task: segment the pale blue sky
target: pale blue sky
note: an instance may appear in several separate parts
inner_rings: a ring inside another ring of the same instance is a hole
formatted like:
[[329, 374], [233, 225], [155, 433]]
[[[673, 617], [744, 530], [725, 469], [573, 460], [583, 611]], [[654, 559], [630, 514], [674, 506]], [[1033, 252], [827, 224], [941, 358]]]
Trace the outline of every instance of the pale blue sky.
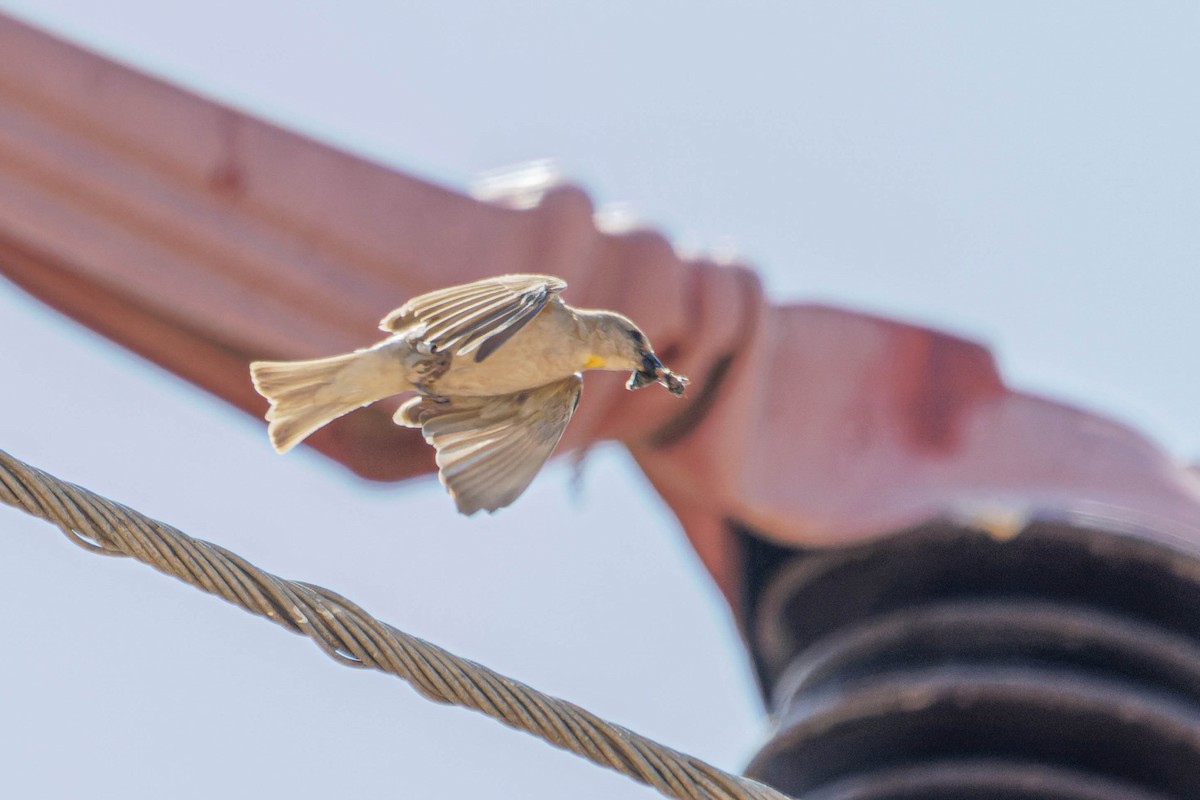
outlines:
[[[825, 300], [945, 327], [989, 343], [1013, 384], [1109, 413], [1148, 432], [1180, 458], [1200, 457], [1200, 383], [1194, 366], [1200, 290], [1200, 7], [1193, 3], [758, 3], [444, 3], [212, 1], [185, 5], [140, 0], [0, 0], [4, 8], [239, 106], [417, 174], [463, 189], [478, 172], [549, 156], [604, 204], [619, 202], [688, 246], [734, 248], [761, 269], [775, 297]], [[491, 519], [462, 520], [432, 480], [390, 489], [362, 485], [310, 453], [275, 456], [260, 426], [0, 285], [0, 374], [11, 376], [0, 402], [0, 448], [220, 543], [283, 575], [328, 585], [394, 624], [732, 770], [742, 765], [767, 731], [730, 619], [671, 518], [620, 450], [598, 452], [576, 497], [563, 467], [549, 469], [520, 503]], [[27, 797], [394, 796], [645, 798], [655, 794], [478, 716], [429, 704], [396, 680], [340, 669], [307, 643], [137, 565], [86, 555], [46, 526], [3, 512], [0, 579], [14, 600], [7, 633], [12, 653], [0, 669], [0, 752], [8, 786]]]

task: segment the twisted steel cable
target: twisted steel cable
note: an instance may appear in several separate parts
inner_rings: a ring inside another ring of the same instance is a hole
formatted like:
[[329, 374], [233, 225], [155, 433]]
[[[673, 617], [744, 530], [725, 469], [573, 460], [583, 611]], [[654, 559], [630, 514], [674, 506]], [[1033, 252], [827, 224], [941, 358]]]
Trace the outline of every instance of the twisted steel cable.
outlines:
[[0, 501], [57, 525], [71, 540], [93, 552], [131, 557], [313, 640], [327, 655], [347, 666], [376, 669], [404, 679], [429, 700], [470, 708], [655, 788], [664, 795], [682, 800], [787, 800], [786, 796], [760, 783], [731, 774], [606, 721], [567, 701], [551, 697], [375, 619], [350, 601], [323, 587], [283, 579], [261, 570], [235, 554], [32, 467], [0, 450]]

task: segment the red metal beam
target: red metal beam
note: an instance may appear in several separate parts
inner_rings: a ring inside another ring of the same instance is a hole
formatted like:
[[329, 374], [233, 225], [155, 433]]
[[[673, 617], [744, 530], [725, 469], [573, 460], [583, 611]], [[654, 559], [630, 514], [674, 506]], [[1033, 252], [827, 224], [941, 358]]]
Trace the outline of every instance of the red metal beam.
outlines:
[[[770, 305], [752, 271], [679, 258], [662, 236], [646, 230], [611, 232], [598, 228], [588, 196], [571, 186], [536, 185], [485, 203], [339, 151], [142, 74], [0, 15], [0, 273], [55, 308], [256, 416], [266, 409], [247, 378], [246, 364], [257, 357], [291, 358], [333, 353], [372, 342], [375, 321], [414, 293], [491, 274], [537, 270], [567, 278], [571, 303], [618, 308], [639, 321], [664, 357], [694, 379], [688, 400], [679, 402], [659, 391], [625, 393], [617, 375], [593, 379], [564, 445], [575, 448], [602, 437], [623, 440], [683, 522], [699, 554], [731, 597], [736, 573], [726, 522], [732, 518], [783, 543], [822, 545], [870, 538], [937, 515], [961, 514], [1005, 531], [1009, 514], [1046, 509], [1104, 513], [1193, 548], [1200, 540], [1200, 483], [1136, 433], [1105, 419], [1007, 389], [984, 348], [931, 330], [828, 307]], [[310, 444], [369, 479], [398, 480], [431, 469], [430, 451], [414, 432], [392, 426], [388, 407], [352, 413], [311, 438]]]

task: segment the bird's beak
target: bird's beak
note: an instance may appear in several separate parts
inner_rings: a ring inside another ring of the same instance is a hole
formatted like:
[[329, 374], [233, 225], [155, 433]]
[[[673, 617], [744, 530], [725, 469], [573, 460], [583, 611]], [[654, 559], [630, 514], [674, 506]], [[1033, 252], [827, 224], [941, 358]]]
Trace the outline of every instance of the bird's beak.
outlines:
[[653, 353], [647, 352], [642, 354], [642, 364], [641, 368], [633, 372], [627, 384], [627, 388], [631, 390], [639, 389], [652, 383], [659, 382], [675, 396], [681, 396], [684, 392], [688, 381], [685, 377], [676, 375], [666, 367], [662, 363]]
[[632, 373], [626, 385], [628, 390], [634, 390], [642, 388], [656, 381], [657, 377], [655, 373], [638, 370]]

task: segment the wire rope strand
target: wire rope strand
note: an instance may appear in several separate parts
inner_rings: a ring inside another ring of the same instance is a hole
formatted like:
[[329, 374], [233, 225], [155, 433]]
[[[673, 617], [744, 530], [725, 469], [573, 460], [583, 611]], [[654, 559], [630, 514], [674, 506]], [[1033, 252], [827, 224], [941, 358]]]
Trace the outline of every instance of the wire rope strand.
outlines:
[[217, 545], [188, 536], [179, 530], [36, 469], [0, 450], [0, 501], [58, 526], [72, 541], [91, 552], [131, 557], [314, 641], [327, 655], [348, 666], [369, 667], [402, 678], [430, 700], [470, 708], [637, 780], [679, 800], [787, 800], [786, 796], [760, 783], [731, 774], [606, 721], [569, 702], [542, 693], [380, 621], [350, 601], [323, 587], [278, 578]]

